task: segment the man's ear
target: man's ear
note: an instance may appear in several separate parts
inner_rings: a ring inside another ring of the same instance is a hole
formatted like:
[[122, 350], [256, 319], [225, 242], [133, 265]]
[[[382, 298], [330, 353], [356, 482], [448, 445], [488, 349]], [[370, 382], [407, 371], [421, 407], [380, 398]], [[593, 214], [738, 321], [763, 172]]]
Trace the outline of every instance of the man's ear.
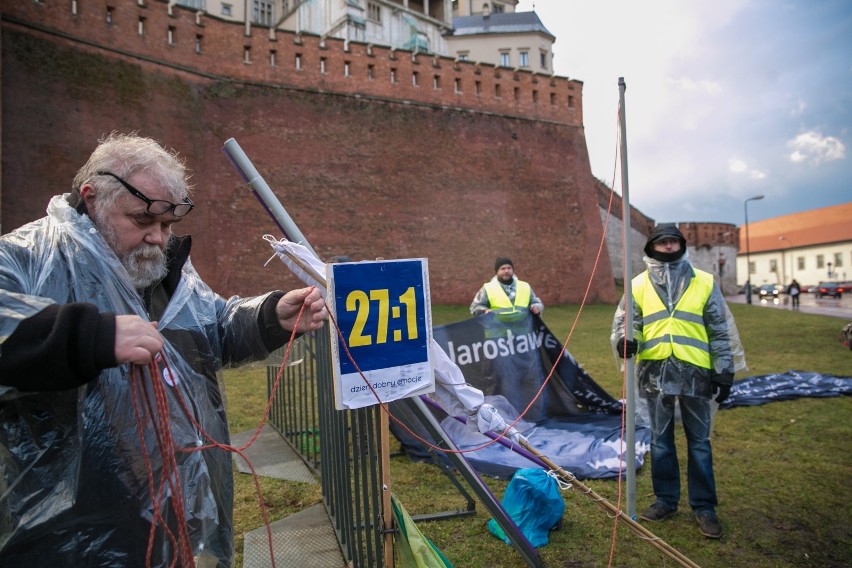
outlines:
[[91, 184], [87, 183], [82, 185], [79, 191], [81, 199], [82, 199], [88, 209], [91, 210], [93, 206], [95, 198], [95, 189]]

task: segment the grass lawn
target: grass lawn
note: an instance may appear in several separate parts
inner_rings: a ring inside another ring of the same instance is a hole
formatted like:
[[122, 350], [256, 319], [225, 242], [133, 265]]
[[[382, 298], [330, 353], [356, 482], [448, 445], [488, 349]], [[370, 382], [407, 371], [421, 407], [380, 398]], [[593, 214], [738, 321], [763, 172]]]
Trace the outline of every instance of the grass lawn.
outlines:
[[[686, 502], [685, 449], [682, 431], [677, 432], [684, 490], [679, 513], [672, 519], [644, 526], [702, 567], [852, 567], [852, 396], [822, 399], [809, 398], [720, 411], [716, 418], [713, 439], [715, 472], [720, 503], [717, 510], [725, 532], [722, 540], [709, 540], [699, 534]], [[843, 319], [731, 303], [750, 369], [736, 378], [796, 369], [852, 377], [852, 353], [837, 340]], [[539, 549], [548, 567], [580, 568], [604, 566], [675, 566], [679, 565], [636, 535], [623, 522], [616, 525], [602, 508], [577, 491], [567, 491], [563, 529], [551, 533], [551, 543]], [[548, 307], [543, 316], [552, 331], [564, 340], [572, 331], [567, 348], [597, 382], [616, 398], [622, 398], [622, 380], [607, 344], [614, 305], [586, 305], [574, 327], [578, 306]], [[476, 517], [421, 523], [420, 528], [458, 568], [492, 568], [525, 566], [519, 554], [490, 535], [486, 526], [489, 516], [479, 504]], [[391, 461], [392, 489], [411, 515], [463, 508], [464, 500], [437, 467], [398, 457]], [[265, 369], [255, 367], [226, 372], [231, 428], [236, 433], [258, 425], [266, 396]], [[273, 521], [321, 501], [319, 486], [263, 479], [264, 499]], [[237, 473], [235, 521], [238, 549], [237, 566], [241, 566], [242, 533], [263, 525], [251, 477]], [[636, 477], [637, 512], [653, 501], [648, 460]], [[469, 318], [465, 306], [433, 306], [434, 326]], [[616, 480], [589, 480], [583, 482], [614, 504], [625, 487]], [[508, 482], [485, 478], [493, 493], [501, 497]]]

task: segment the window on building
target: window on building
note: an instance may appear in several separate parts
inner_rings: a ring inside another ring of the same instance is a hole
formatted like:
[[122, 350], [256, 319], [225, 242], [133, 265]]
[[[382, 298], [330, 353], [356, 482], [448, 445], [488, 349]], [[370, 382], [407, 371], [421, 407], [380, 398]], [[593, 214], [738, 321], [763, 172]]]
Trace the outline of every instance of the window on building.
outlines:
[[271, 26], [274, 21], [274, 4], [272, 0], [253, 0], [252, 22], [256, 24], [266, 26]]
[[843, 257], [842, 253], [835, 253], [834, 256], [834, 266], [839, 268], [843, 266]]
[[412, 73], [412, 85], [414, 86], [418, 86], [419, 84], [419, 73], [415, 71], [415, 72]]
[[106, 9], [105, 20], [107, 25], [111, 25], [112, 24], [113, 14], [113, 8], [109, 6]]
[[221, 6], [221, 14], [222, 16], [231, 17], [232, 15], [232, 5], [223, 3]]
[[320, 73], [325, 75], [326, 71], [326, 58], [322, 57], [321, 59], [320, 57]]
[[381, 24], [381, 7], [379, 4], [372, 2], [368, 2], [367, 7], [367, 15], [368, 19]]
[[145, 32], [145, 17], [140, 16], [138, 22], [138, 35], [143, 36]]
[[494, 4], [493, 5], [492, 12], [495, 13], [504, 13], [505, 11], [505, 6], [501, 4], [497, 3], [496, 3]]
[[501, 98], [502, 94], [501, 85], [497, 84], [495, 86], [495, 98]]
[[374, 66], [373, 64], [369, 64], [367, 68], [367, 77], [370, 81], [374, 79]]
[[506, 67], [510, 66], [510, 55], [508, 51], [502, 51], [504, 52], [500, 52], [500, 65]]
[[550, 104], [552, 105], [556, 105], [557, 99], [556, 94], [554, 93], [550, 93]]
[[459, 51], [458, 56], [459, 61], [468, 61], [469, 59], [469, 53], [467, 52], [460, 52]]
[[433, 80], [433, 89], [440, 89], [441, 87], [441, 79], [440, 75], [434, 75]]
[[457, 95], [458, 94], [462, 93], [462, 86], [461, 79], [459, 78], [455, 78], [454, 81], [454, 91]]
[[825, 267], [825, 262], [824, 255], [820, 254], [819, 253], [816, 257], [816, 261], [817, 267], [818, 268], [820, 269]]
[[194, 9], [202, 10], [206, 10], [206, 0], [177, 0], [177, 4], [183, 6]]
[[172, 26], [168, 26], [167, 37], [167, 41], [169, 45], [174, 45], [175, 43], [175, 36], [176, 28]]
[[390, 72], [390, 81], [393, 85], [397, 82], [396, 73], [396, 69], [391, 67]]
[[755, 272], [755, 263], [756, 262], [752, 261], [748, 263], [748, 270], [749, 274], [754, 274]]
[[533, 102], [534, 104], [538, 104], [539, 100], [539, 94], [537, 90], [533, 90], [532, 95]]
[[529, 53], [525, 51], [521, 51], [519, 54], [519, 61], [520, 59], [519, 65], [522, 67], [529, 67]]
[[244, 63], [246, 64], [250, 64], [251, 62], [251, 47], [249, 46], [244, 46]]
[[270, 50], [269, 57], [269, 64], [271, 67], [275, 67], [276, 65], [277, 54], [276, 50]]
[[296, 70], [301, 70], [302, 68], [302, 55], [298, 53], [295, 56], [295, 66]]
[[520, 99], [520, 88], [516, 87], [514, 87], [513, 92], [514, 99], [517, 103]]
[[574, 99], [573, 95], [569, 95], [568, 98], [568, 107], [570, 108], [574, 108]]
[[543, 51], [541, 52], [540, 53], [540, 67], [543, 69], [547, 69], [547, 53]]
[[800, 270], [804, 270], [805, 268], [805, 257], [801, 256], [797, 258], [797, 269]]
[[778, 271], [777, 264], [777, 260], [773, 259], [770, 259], [770, 272], [776, 272]]
[[350, 68], [350, 62], [345, 60], [344, 65], [344, 76], [346, 77], [350, 77], [351, 73]]
[[475, 80], [475, 93], [478, 97], [479, 96], [481, 95], [481, 81], [477, 80], [476, 82]]
[[195, 44], [195, 52], [200, 54], [202, 50], [202, 36], [200, 35], [196, 35]]

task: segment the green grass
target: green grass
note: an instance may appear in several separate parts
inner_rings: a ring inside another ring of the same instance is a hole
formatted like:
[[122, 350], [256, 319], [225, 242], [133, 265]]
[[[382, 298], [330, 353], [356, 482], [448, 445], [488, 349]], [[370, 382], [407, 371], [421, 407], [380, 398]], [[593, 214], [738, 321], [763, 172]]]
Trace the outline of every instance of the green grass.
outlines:
[[[823, 399], [809, 398], [720, 411], [716, 417], [713, 442], [720, 517], [726, 535], [717, 542], [698, 534], [686, 502], [685, 451], [682, 432], [678, 433], [684, 493], [677, 517], [645, 527], [702, 567], [847, 567], [852, 565], [852, 419], [852, 396]], [[749, 370], [736, 378], [796, 369], [852, 377], [852, 353], [837, 340], [843, 319], [752, 306], [731, 305], [745, 349]], [[584, 495], [568, 490], [563, 529], [551, 533], [551, 542], [539, 550], [548, 567], [580, 568], [604, 566], [616, 566], [679, 566], [676, 562], [636, 536], [623, 521], [616, 526], [606, 512]], [[421, 523], [420, 528], [458, 568], [495, 568], [524, 566], [519, 554], [490, 535], [486, 526], [489, 516], [479, 503], [476, 517]], [[597, 382], [618, 399], [622, 397], [622, 378], [613, 359], [608, 340], [614, 306], [592, 305], [584, 307], [567, 347]], [[398, 457], [391, 460], [392, 489], [411, 515], [464, 508], [464, 500], [437, 467]], [[226, 372], [231, 426], [234, 433], [256, 426], [262, 414], [266, 390], [264, 369], [251, 368]], [[274, 520], [321, 501], [318, 486], [263, 479], [264, 498]], [[250, 476], [238, 474], [235, 523], [239, 555], [236, 566], [241, 566], [242, 533], [263, 525]], [[565, 339], [574, 324], [578, 306], [560, 306], [547, 308], [543, 317], [556, 336]], [[636, 511], [652, 502], [649, 462], [636, 475]], [[469, 318], [465, 307], [433, 306], [434, 326]], [[585, 484], [614, 504], [619, 498], [618, 480], [588, 480]], [[484, 478], [496, 496], [501, 497], [507, 482]]]

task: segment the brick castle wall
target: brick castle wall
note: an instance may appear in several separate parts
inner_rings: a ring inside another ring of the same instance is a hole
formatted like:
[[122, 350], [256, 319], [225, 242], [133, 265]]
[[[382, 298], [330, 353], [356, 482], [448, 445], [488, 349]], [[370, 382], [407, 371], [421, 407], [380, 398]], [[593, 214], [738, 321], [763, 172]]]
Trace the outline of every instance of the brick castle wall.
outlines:
[[[561, 120], [532, 116], [519, 101], [515, 112], [491, 110], [485, 104], [468, 109], [431, 100], [447, 94], [431, 92], [417, 100], [395, 95], [400, 85], [385, 84], [386, 94], [330, 85], [292, 87], [289, 79], [279, 82], [246, 78], [237, 71], [257, 66], [231, 62], [223, 53], [214, 74], [187, 65], [167, 47], [163, 54], [102, 47], [103, 8], [94, 16], [79, 15], [79, 29], [69, 31], [43, 14], [66, 11], [68, 4], [45, 0], [44, 4], [22, 3], [21, 11], [4, 18], [2, 32], [3, 161], [2, 226], [5, 232], [42, 215], [49, 196], [68, 190], [75, 171], [83, 163], [101, 135], [112, 130], [136, 130], [180, 151], [194, 173], [196, 210], [178, 225], [177, 232], [192, 234], [196, 245], [191, 258], [201, 274], [220, 294], [252, 294], [274, 287], [294, 286], [297, 282], [279, 262], [263, 267], [272, 250], [260, 237], [277, 231], [220, 150], [226, 139], [235, 137], [322, 258], [345, 254], [355, 259], [428, 257], [434, 303], [467, 304], [480, 284], [493, 275], [493, 259], [500, 254], [513, 257], [518, 272], [549, 305], [579, 301], [591, 274], [602, 229], [582, 128], [562, 108]], [[260, 41], [242, 36], [242, 27], [206, 19], [203, 53], [226, 41]], [[600, 262], [590, 301], [615, 302], [609, 259]], [[277, 43], [303, 47], [305, 61], [329, 52], [343, 56], [343, 49], [312, 47], [305, 36], [299, 45], [293, 37]], [[580, 117], [580, 83], [559, 79], [565, 98], [570, 83], [578, 90], [574, 109]], [[173, 10], [178, 20], [196, 27], [194, 16], [187, 23], [185, 10]], [[148, 14], [163, 12], [164, 4], [149, 1]], [[118, 23], [119, 10], [135, 2], [117, 2], [112, 24]], [[27, 10], [41, 10], [38, 22], [25, 20]], [[213, 30], [232, 33], [220, 42], [212, 41]], [[410, 54], [396, 53], [397, 60], [412, 66]], [[452, 60], [441, 60], [439, 65], [453, 67]], [[154, 15], [144, 23], [150, 31]]]

